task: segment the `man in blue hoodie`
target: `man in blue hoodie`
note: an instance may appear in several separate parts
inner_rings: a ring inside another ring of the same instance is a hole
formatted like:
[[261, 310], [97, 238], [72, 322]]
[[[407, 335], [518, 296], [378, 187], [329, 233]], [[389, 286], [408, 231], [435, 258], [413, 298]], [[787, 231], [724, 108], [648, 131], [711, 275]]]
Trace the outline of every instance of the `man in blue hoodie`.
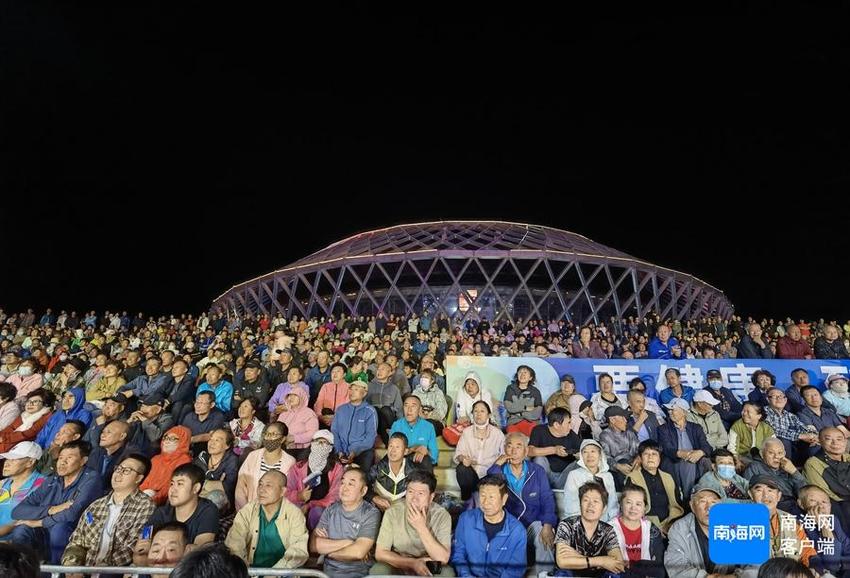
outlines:
[[364, 400], [368, 392], [368, 384], [357, 379], [349, 385], [349, 402], [338, 407], [333, 421], [331, 425], [331, 430], [334, 435], [334, 448], [343, 464], [355, 463], [365, 471], [369, 471], [374, 460], [374, 447], [377, 430], [378, 419], [376, 410]]
[[13, 543], [34, 547], [40, 550], [51, 563], [58, 564], [81, 515], [94, 500], [102, 496], [102, 479], [98, 473], [86, 467], [90, 449], [89, 443], [77, 440], [65, 445], [60, 452], [55, 475], [48, 477], [40, 487], [28, 495], [12, 512], [12, 518], [17, 521], [10, 534], [3, 539]]
[[535, 573], [544, 570], [551, 570], [554, 564], [554, 528], [558, 522], [557, 513], [553, 494], [545, 471], [542, 467], [527, 459], [529, 438], [520, 432], [512, 432], [505, 437], [505, 455], [500, 456], [486, 473], [500, 475], [506, 480], [509, 491], [506, 507], [507, 511], [521, 522], [527, 530], [528, 561], [535, 560], [538, 566]]
[[451, 562], [459, 576], [474, 576], [480, 578], [520, 578], [524, 576], [527, 568], [526, 549], [526, 531], [523, 525], [512, 515], [505, 510], [509, 492], [504, 478], [493, 475], [487, 475], [478, 482], [479, 508], [462, 512], [455, 532]]

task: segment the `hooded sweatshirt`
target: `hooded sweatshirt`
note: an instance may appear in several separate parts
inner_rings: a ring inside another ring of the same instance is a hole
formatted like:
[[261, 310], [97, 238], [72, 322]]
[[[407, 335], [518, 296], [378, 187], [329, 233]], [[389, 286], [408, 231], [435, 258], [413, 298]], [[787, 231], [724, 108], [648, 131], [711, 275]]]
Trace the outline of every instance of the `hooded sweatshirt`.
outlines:
[[580, 514], [580, 501], [578, 495], [579, 488], [587, 482], [596, 479], [601, 480], [609, 494], [607, 507], [601, 519], [602, 521], [609, 522], [619, 514], [618, 507], [617, 495], [613, 478], [609, 470], [607, 459], [601, 446], [597, 441], [591, 439], [582, 441], [581, 450], [590, 445], [594, 445], [600, 449], [600, 461], [598, 471], [595, 475], [586, 467], [582, 456], [576, 463], [577, 467], [568, 474], [564, 492], [564, 518]]
[[67, 410], [60, 409], [54, 413], [39, 433], [35, 442], [45, 450], [51, 443], [61, 427], [69, 420], [78, 420], [83, 422], [87, 428], [92, 420], [92, 416], [90, 412], [83, 407], [85, 403], [85, 390], [81, 387], [69, 389], [69, 393], [73, 394], [75, 399], [74, 404], [71, 409]]
[[491, 421], [495, 423], [493, 416], [496, 412], [490, 392], [483, 388], [480, 376], [475, 372], [471, 372], [464, 378], [464, 385], [467, 380], [472, 379], [477, 383], [479, 392], [473, 397], [469, 394], [463, 386], [459, 389], [457, 396], [457, 404], [455, 418], [455, 422], [461, 418], [467, 418], [472, 421], [472, 406], [478, 401], [483, 401], [487, 403], [490, 408], [491, 416]]
[[186, 426], [175, 426], [163, 433], [163, 440], [166, 436], [173, 435], [179, 438], [177, 448], [172, 452], [166, 454], [163, 448], [165, 442], [161, 441], [161, 453], [153, 457], [151, 461], [151, 471], [140, 486], [140, 491], [151, 490], [155, 492], [151, 499], [159, 506], [165, 503], [173, 472], [179, 466], [193, 461], [189, 451], [191, 436], [191, 432]]
[[268, 403], [269, 412], [272, 413], [277, 405], [286, 403], [285, 402], [286, 395], [292, 391], [299, 388], [304, 390], [309, 396], [307, 386], [302, 380], [294, 384], [287, 382], [283, 382], [277, 386], [274, 393]]
[[302, 403], [295, 409], [290, 409], [281, 413], [277, 420], [286, 424], [289, 432], [293, 439], [293, 443], [287, 446], [295, 449], [309, 447], [311, 441], [313, 436], [318, 429], [318, 420], [316, 414], [309, 406], [309, 396], [306, 390], [300, 387], [296, 387], [288, 393], [298, 395]]

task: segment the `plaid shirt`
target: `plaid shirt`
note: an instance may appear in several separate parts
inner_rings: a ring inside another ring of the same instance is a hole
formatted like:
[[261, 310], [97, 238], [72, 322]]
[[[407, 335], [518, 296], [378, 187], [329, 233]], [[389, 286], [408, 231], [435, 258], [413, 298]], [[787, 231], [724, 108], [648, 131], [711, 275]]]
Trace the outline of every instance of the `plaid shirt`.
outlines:
[[143, 527], [154, 512], [155, 504], [148, 496], [137, 490], [135, 493], [125, 498], [117, 521], [114, 526], [112, 539], [105, 559], [98, 564], [97, 557], [100, 547], [100, 542], [109, 513], [109, 506], [113, 492], [93, 502], [82, 515], [70, 539], [62, 558], [62, 565], [80, 565], [93, 566], [100, 565], [123, 566], [131, 564], [133, 548]]
[[765, 420], [774, 430], [775, 434], [778, 438], [796, 441], [800, 435], [809, 431], [796, 415], [784, 409], [781, 416], [776, 410], [769, 406], [765, 407]]

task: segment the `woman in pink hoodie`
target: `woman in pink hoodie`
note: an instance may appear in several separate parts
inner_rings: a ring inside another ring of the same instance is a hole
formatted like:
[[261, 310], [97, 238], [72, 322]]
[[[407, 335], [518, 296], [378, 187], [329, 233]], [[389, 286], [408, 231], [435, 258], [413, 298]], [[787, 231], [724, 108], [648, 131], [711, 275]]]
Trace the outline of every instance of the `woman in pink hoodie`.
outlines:
[[288, 452], [298, 461], [304, 460], [309, 453], [311, 440], [318, 429], [318, 420], [314, 411], [308, 406], [309, 398], [307, 391], [300, 387], [296, 387], [286, 395], [286, 402], [289, 409], [281, 414], [277, 419], [287, 425], [289, 432], [287, 447]]

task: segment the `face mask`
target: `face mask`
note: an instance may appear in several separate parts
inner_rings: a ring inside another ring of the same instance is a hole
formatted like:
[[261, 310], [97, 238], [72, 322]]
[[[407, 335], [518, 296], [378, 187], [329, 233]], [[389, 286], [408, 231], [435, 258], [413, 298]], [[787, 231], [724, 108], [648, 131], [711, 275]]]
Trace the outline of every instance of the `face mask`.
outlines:
[[474, 423], [475, 428], [480, 429], [478, 430], [483, 430], [487, 428], [489, 424], [487, 423], [480, 425], [476, 423]]
[[170, 442], [163, 442], [162, 449], [164, 453], [171, 453], [177, 450], [178, 446], [178, 442], [172, 442], [168, 441]]
[[428, 391], [431, 387], [431, 383], [430, 379], [427, 379], [423, 378], [421, 379], [420, 380], [420, 385], [423, 390]]
[[283, 441], [282, 439], [273, 440], [265, 439], [263, 442], [263, 446], [266, 451], [273, 452], [281, 448]]
[[20, 368], [18, 372], [20, 376], [27, 376], [32, 375], [33, 371], [32, 367], [25, 366]]
[[837, 382], [830, 386], [831, 390], [838, 394], [846, 394], [848, 391], [848, 384], [845, 382]]
[[708, 382], [711, 389], [718, 390], [722, 387], [722, 381], [714, 380], [712, 380]]
[[59, 359], [61, 361], [67, 361], [68, 357], [68, 355], [66, 354], [60, 354]]
[[734, 465], [725, 464], [721, 464], [717, 466], [717, 474], [722, 478], [728, 480], [732, 480], [735, 474], [735, 469]]

